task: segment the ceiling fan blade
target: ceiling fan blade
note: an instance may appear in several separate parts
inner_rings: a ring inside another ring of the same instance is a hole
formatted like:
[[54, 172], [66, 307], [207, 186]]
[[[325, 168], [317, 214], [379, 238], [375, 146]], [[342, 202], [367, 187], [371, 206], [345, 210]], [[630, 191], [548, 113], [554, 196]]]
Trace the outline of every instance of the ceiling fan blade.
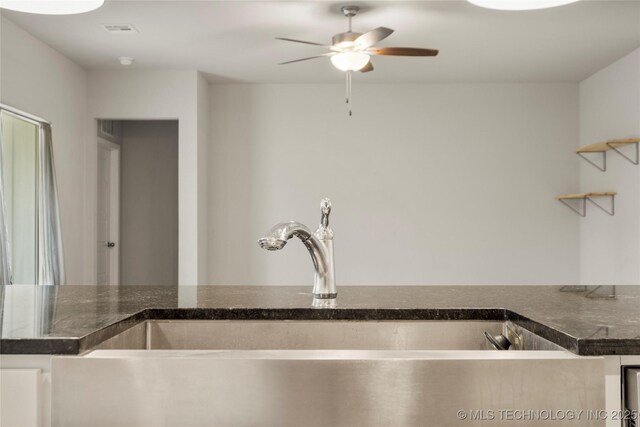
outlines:
[[276, 37], [277, 40], [281, 40], [286, 41], [300, 43], [312, 45], [325, 47], [329, 47], [329, 46], [313, 42], [306, 41], [288, 38], [286, 38]]
[[379, 27], [375, 29], [361, 35], [354, 41], [354, 45], [358, 48], [363, 49], [370, 47], [384, 39], [394, 32], [394, 30], [384, 27]]
[[363, 68], [359, 70], [360, 72], [364, 73], [369, 72], [374, 70], [373, 64], [370, 60]]
[[325, 54], [308, 57], [303, 58], [295, 60], [279, 63], [279, 65], [283, 65], [288, 64], [299, 62], [314, 59], [324, 57], [332, 55], [334, 53], [327, 53]]
[[374, 48], [367, 49], [366, 53], [372, 55], [379, 55], [402, 56], [437, 56], [440, 50], [434, 49], [415, 48], [393, 47], [378, 47]]

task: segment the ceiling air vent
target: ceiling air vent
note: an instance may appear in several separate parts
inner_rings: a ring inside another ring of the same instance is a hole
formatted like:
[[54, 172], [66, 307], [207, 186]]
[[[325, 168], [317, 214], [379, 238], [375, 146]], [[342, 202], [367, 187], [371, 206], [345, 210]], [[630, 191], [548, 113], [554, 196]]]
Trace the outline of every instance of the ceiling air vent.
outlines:
[[102, 24], [101, 27], [107, 32], [111, 34], [134, 34], [139, 32], [133, 25], [129, 24]]

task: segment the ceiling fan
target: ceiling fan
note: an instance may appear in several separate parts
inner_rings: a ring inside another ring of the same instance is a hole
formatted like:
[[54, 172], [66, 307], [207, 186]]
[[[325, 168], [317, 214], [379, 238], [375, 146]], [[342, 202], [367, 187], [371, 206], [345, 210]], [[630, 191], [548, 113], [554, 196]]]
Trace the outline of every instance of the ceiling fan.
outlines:
[[332, 38], [332, 44], [330, 45], [288, 38], [279, 37], [275, 39], [324, 47], [331, 51], [322, 54], [280, 63], [282, 65], [300, 62], [323, 57], [329, 57], [332, 63], [337, 69], [346, 72], [347, 92], [346, 101], [349, 107], [349, 115], [352, 115], [351, 107], [352, 103], [351, 94], [352, 71], [369, 72], [374, 70], [371, 60], [371, 56], [436, 56], [440, 52], [435, 49], [396, 47], [376, 47], [375, 45], [392, 34], [394, 30], [384, 27], [379, 27], [365, 33], [352, 32], [352, 19], [361, 9], [357, 6], [345, 6], [341, 8], [342, 12], [348, 19], [348, 31], [336, 34]]

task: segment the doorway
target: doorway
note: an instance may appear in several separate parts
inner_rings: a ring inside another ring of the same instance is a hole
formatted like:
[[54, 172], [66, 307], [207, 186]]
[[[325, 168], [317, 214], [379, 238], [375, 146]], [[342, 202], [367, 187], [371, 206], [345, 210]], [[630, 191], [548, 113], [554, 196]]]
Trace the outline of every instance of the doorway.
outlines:
[[101, 285], [177, 285], [178, 281], [178, 120], [100, 120], [98, 124], [98, 183], [97, 230], [98, 234], [97, 263], [97, 282]]
[[119, 257], [120, 227], [119, 223], [120, 211], [120, 145], [107, 140], [102, 137], [98, 137], [97, 188], [97, 231], [98, 235], [97, 262], [97, 285], [118, 285], [120, 281], [119, 272]]

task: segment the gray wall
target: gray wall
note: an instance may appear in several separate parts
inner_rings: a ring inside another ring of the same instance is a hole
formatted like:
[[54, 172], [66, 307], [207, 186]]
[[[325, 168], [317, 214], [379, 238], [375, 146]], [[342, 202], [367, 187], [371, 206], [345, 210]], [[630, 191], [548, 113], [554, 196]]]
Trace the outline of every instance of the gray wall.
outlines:
[[125, 285], [177, 285], [178, 281], [178, 121], [124, 121], [122, 126], [121, 235], [121, 283]]
[[[616, 191], [615, 216], [611, 217], [600, 211], [592, 205], [587, 207], [587, 216], [580, 221], [580, 275], [581, 283], [585, 285], [618, 284], [640, 284], [640, 167], [633, 165], [615, 152], [609, 152], [607, 156], [607, 172], [602, 172], [586, 162], [580, 162], [580, 191]], [[580, 145], [587, 145], [612, 139], [631, 138], [640, 136], [640, 48], [619, 60], [580, 83]], [[619, 148], [629, 156], [634, 156], [633, 146]]]
[[307, 251], [300, 242], [291, 242], [283, 251], [272, 253], [260, 249], [255, 241], [277, 221], [298, 220], [315, 229], [320, 219], [319, 204], [322, 197], [330, 197], [334, 203], [331, 222], [335, 232], [336, 275], [339, 285], [452, 284], [576, 284], [579, 270], [578, 241], [580, 218], [553, 198], [559, 194], [575, 192], [578, 187], [578, 156], [573, 152], [578, 144], [578, 84], [355, 84], [353, 117], [346, 115], [343, 85], [240, 85], [211, 85], [210, 210], [210, 284], [312, 284], [313, 267]]
[[[53, 131], [53, 147], [59, 202], [66, 277], [67, 284], [86, 284], [95, 282], [95, 276], [92, 272], [95, 256], [95, 243], [88, 237], [93, 235], [88, 227], [89, 217], [95, 215], [95, 211], [86, 199], [85, 152], [87, 148], [86, 132], [87, 92], [87, 73], [81, 67], [2, 16], [0, 27], [0, 61], [1, 65], [0, 82], [0, 101], [50, 121], [54, 124]], [[95, 186], [90, 189], [95, 193]]]

